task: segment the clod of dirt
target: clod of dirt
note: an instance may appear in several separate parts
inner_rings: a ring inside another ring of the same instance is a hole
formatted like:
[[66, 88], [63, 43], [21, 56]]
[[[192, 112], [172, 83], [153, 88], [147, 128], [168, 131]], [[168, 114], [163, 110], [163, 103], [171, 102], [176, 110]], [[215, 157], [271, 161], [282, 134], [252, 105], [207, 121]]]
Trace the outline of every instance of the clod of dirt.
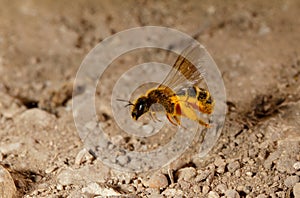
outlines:
[[5, 198], [10, 198], [15, 196], [16, 191], [16, 187], [12, 178], [10, 174], [4, 167], [0, 165], [0, 197]]

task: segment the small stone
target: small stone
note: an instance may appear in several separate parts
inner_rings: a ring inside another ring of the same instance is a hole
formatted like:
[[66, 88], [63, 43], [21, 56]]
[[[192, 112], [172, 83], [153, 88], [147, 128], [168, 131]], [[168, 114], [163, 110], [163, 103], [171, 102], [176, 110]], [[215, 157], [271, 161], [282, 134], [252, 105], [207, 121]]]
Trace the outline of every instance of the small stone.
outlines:
[[224, 194], [227, 189], [227, 186], [224, 184], [220, 184], [216, 186], [216, 190], [222, 194]]
[[293, 193], [295, 198], [299, 198], [300, 196], [300, 183], [296, 183], [293, 188]]
[[83, 185], [87, 183], [85, 182], [98, 182], [100, 183], [105, 182], [109, 175], [109, 168], [101, 164], [95, 164], [92, 166], [85, 166], [81, 168], [77, 169], [66, 168], [59, 173], [57, 177], [58, 182], [64, 186], [67, 186], [72, 184], [75, 185]]
[[298, 181], [299, 183], [299, 176], [290, 176], [286, 178], [284, 182], [285, 186], [289, 187], [289, 188], [294, 186]]
[[130, 159], [129, 156], [124, 155], [120, 155], [116, 157], [117, 164], [122, 165], [120, 166], [124, 166], [129, 163]]
[[214, 163], [216, 167], [221, 167], [226, 165], [226, 164], [225, 160], [220, 157], [219, 157], [215, 159]]
[[216, 170], [217, 173], [223, 174], [225, 171], [225, 166], [221, 166], [223, 167], [218, 167]]
[[183, 196], [183, 191], [179, 189], [167, 189], [163, 191], [162, 194], [163, 195], [167, 197], [174, 197]]
[[196, 175], [196, 169], [192, 167], [185, 167], [187, 168], [183, 168], [178, 171], [178, 180], [183, 180], [188, 181], [195, 177]]
[[153, 198], [164, 198], [164, 197], [161, 193], [160, 195], [160, 191], [161, 190], [152, 188], [148, 188], [142, 191], [145, 192], [149, 195], [146, 197]]
[[60, 184], [59, 183], [56, 187], [56, 189], [60, 191], [63, 190], [63, 186]]
[[210, 188], [208, 185], [204, 185], [202, 189], [202, 193], [205, 194], [207, 194], [209, 192]]
[[225, 168], [226, 164], [225, 160], [220, 157], [219, 156], [216, 160], [215, 158], [214, 165], [217, 167], [216, 172], [221, 173], [221, 174], [225, 172]]
[[16, 187], [12, 178], [10, 174], [4, 167], [0, 165], [0, 197], [7, 198], [14, 197], [16, 192]]
[[236, 187], [237, 191], [243, 191], [245, 187], [240, 185], [241, 186], [237, 186], [237, 189]]
[[227, 190], [225, 193], [226, 198], [240, 198], [240, 197], [239, 193], [235, 190], [233, 189], [229, 189], [231, 190]]
[[270, 33], [271, 31], [270, 27], [269, 27], [265, 24], [263, 23], [262, 25], [261, 23], [258, 33], [260, 36]]
[[155, 173], [157, 174], [153, 174], [147, 182], [145, 182], [145, 185], [150, 187], [151, 188], [164, 188], [168, 186], [168, 181], [165, 175], [160, 173]]
[[245, 173], [247, 174], [246, 175], [250, 177], [252, 177], [253, 173], [249, 171]]
[[235, 176], [240, 177], [241, 177], [241, 173], [242, 174], [240, 169], [239, 169], [235, 171]]
[[88, 193], [93, 195], [109, 197], [107, 196], [117, 196], [121, 195], [120, 193], [111, 188], [105, 187], [103, 187], [96, 183], [89, 183], [87, 187], [83, 188], [82, 191], [84, 193]]
[[208, 198], [218, 198], [221, 196], [217, 195], [219, 194], [213, 191], [210, 191], [208, 194]]
[[263, 194], [260, 194], [256, 197], [259, 198], [267, 198], [267, 195]]
[[296, 162], [293, 166], [295, 170], [300, 170], [300, 162]]
[[206, 171], [198, 171], [198, 175], [196, 176], [195, 181], [198, 182], [205, 180], [209, 175], [211, 172], [208, 170], [204, 170]]
[[234, 162], [229, 163], [227, 167], [228, 171], [232, 173], [236, 171], [236, 170], [240, 168], [240, 165], [238, 161], [234, 161]]
[[90, 161], [91, 162], [94, 158], [85, 148], [81, 150], [77, 155], [75, 159], [75, 165], [79, 166], [80, 165], [84, 162], [86, 161]]

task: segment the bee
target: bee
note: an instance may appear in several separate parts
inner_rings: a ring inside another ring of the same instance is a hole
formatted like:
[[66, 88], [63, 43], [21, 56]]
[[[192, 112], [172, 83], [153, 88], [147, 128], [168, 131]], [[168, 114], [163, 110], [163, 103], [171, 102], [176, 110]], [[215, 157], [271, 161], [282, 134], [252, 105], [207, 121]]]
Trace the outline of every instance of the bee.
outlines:
[[197, 60], [200, 58], [195, 54], [197, 49], [199, 49], [199, 45], [191, 45], [184, 50], [178, 57], [171, 70], [163, 81], [158, 87], [150, 89], [145, 93], [132, 102], [128, 101], [127, 106], [132, 106], [131, 111], [131, 115], [132, 119], [137, 120], [143, 115], [149, 112], [152, 118], [157, 119], [154, 110], [150, 108], [153, 104], [159, 103], [163, 108], [169, 121], [176, 126], [181, 126], [181, 116], [197, 122], [205, 127], [209, 127], [210, 125], [198, 116], [197, 111], [206, 114], [212, 114], [214, 106], [214, 101], [209, 91], [197, 85], [203, 80], [202, 75], [199, 69], [199, 65], [196, 66], [190, 62], [187, 58]]

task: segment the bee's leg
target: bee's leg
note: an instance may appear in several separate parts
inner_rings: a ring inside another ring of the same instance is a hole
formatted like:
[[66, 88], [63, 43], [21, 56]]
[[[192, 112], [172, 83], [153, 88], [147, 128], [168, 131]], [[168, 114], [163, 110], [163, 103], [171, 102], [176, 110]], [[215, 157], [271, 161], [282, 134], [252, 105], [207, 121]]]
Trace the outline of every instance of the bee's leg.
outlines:
[[179, 126], [180, 124], [181, 126], [181, 122], [179, 118], [175, 115], [174, 117], [173, 115], [173, 117]]
[[199, 124], [205, 126], [207, 128], [211, 127], [210, 126], [210, 125], [201, 119], [199, 117], [198, 122]]
[[201, 125], [206, 126], [204, 127], [209, 127], [209, 124], [204, 121], [198, 117], [196, 113], [190, 105], [186, 104], [182, 104], [181, 106], [182, 114], [188, 118], [192, 120], [196, 121]]
[[178, 124], [174, 122], [173, 117], [174, 116], [171, 117], [170, 115], [172, 114], [167, 113], [166, 115], [168, 119], [173, 125], [178, 126]]

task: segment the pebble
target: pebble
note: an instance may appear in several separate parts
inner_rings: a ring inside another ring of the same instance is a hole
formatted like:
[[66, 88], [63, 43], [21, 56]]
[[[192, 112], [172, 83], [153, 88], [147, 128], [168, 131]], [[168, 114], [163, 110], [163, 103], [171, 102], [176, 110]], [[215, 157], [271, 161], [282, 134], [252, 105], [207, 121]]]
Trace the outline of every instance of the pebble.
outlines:
[[0, 165], [0, 197], [7, 198], [14, 197], [16, 192], [16, 188], [13, 180], [10, 174], [4, 167]]
[[56, 189], [60, 191], [63, 190], [63, 186], [60, 184], [59, 183], [56, 187]]
[[252, 177], [253, 175], [253, 173], [249, 171], [247, 171], [246, 174], [247, 176]]
[[92, 162], [92, 161], [94, 158], [85, 148], [83, 149], [82, 150], [78, 152], [77, 156], [75, 158], [75, 165], [80, 166], [82, 163], [87, 161], [88, 162]]
[[221, 193], [224, 194], [227, 189], [227, 186], [224, 184], [220, 184], [216, 186], [216, 190]]
[[300, 170], [300, 162], [296, 162], [293, 166], [295, 170]]
[[232, 173], [233, 173], [238, 169], [240, 168], [240, 165], [238, 161], [234, 161], [234, 162], [229, 163], [227, 167], [228, 171]]
[[206, 171], [201, 171], [199, 172], [198, 170], [198, 175], [196, 176], [195, 181], [198, 182], [205, 180], [209, 175], [211, 172], [208, 170], [204, 170]]
[[151, 188], [164, 188], [168, 186], [168, 180], [166, 176], [164, 174], [160, 173], [156, 173], [152, 175], [148, 181], [144, 182], [144, 186], [145, 185]]
[[217, 167], [216, 172], [220, 173], [224, 173], [225, 172], [225, 168], [226, 164], [225, 160], [220, 157], [219, 156], [216, 160], [215, 158], [214, 165]]
[[295, 198], [300, 198], [300, 183], [296, 183], [293, 188], [293, 193]]
[[265, 23], [262, 23], [260, 26], [259, 30], [258, 31], [258, 35], [262, 36], [267, 34], [271, 32], [270, 26], [269, 28]]
[[196, 175], [196, 169], [192, 167], [185, 167], [187, 168], [183, 168], [179, 170], [178, 171], [178, 180], [183, 180], [188, 181], [195, 177]]
[[285, 186], [289, 187], [289, 188], [294, 186], [298, 181], [299, 183], [299, 176], [290, 176], [286, 178], [284, 182]]
[[209, 192], [207, 197], [210, 198], [218, 198], [221, 196], [217, 195], [219, 194], [213, 191], [211, 191]]
[[182, 190], [178, 189], [167, 189], [163, 191], [162, 194], [163, 195], [167, 197], [179, 197], [184, 195], [182, 194], [184, 194]]
[[264, 194], [260, 194], [256, 197], [259, 198], [266, 198], [268, 197]]
[[99, 196], [106, 196], [104, 197], [113, 196], [120, 196], [121, 194], [113, 189], [108, 187], [103, 187], [96, 183], [91, 183], [86, 187], [82, 188], [82, 192], [85, 193], [86, 193]]
[[220, 157], [219, 157], [215, 159], [214, 164], [216, 167], [222, 167], [226, 165], [226, 164], [225, 160]]
[[81, 168], [77, 169], [66, 168], [59, 173], [57, 177], [58, 182], [64, 186], [71, 185], [84, 185], [88, 182], [105, 182], [105, 181], [109, 176], [109, 168], [101, 164], [98, 168], [95, 164], [94, 166], [85, 166]]
[[226, 198], [240, 198], [240, 197], [239, 193], [235, 190], [233, 189], [229, 189], [231, 190], [227, 190], [225, 193]]
[[207, 194], [209, 192], [210, 188], [208, 185], [204, 185], [202, 189], [202, 193], [205, 194]]

